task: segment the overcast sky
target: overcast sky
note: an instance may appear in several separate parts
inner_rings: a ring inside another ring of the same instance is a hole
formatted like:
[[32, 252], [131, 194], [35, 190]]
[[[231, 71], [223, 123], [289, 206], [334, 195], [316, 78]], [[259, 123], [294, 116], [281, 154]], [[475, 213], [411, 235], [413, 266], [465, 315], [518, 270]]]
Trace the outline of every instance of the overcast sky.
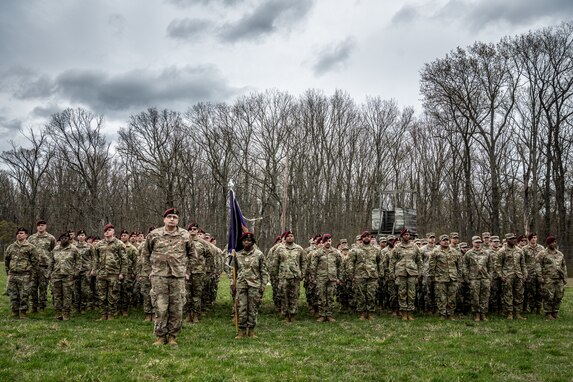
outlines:
[[438, 0], [434, 1], [346, 0], [0, 0], [0, 151], [8, 148], [8, 140], [17, 138], [18, 128], [41, 127], [50, 115], [67, 107], [82, 107], [105, 115], [108, 135], [113, 138], [115, 131], [124, 124], [130, 114], [138, 113], [151, 106], [183, 111], [198, 101], [231, 101], [239, 95], [271, 88], [286, 91], [297, 96], [309, 88], [321, 89], [328, 95], [338, 88], [347, 91], [359, 104], [368, 96], [396, 99], [400, 106], [413, 106], [420, 112], [419, 73], [424, 63], [440, 58], [458, 46], [464, 47], [476, 41], [496, 42], [502, 37], [560, 23], [573, 18], [573, 0]]

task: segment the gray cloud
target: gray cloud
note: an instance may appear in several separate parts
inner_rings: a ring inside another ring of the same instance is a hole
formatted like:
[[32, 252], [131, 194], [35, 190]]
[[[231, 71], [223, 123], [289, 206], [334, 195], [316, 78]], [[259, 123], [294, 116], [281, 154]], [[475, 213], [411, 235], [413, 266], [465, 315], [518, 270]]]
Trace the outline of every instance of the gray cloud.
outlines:
[[45, 118], [49, 117], [54, 114], [57, 113], [61, 112], [64, 108], [58, 106], [54, 104], [50, 104], [47, 106], [38, 106], [33, 109], [31, 113], [32, 116], [40, 118]]
[[345, 65], [356, 46], [356, 42], [352, 38], [348, 38], [338, 43], [327, 47], [326, 47], [320, 52], [313, 66], [313, 70], [316, 75], [322, 75], [328, 72], [342, 69]]
[[7, 69], [0, 74], [0, 91], [11, 93], [15, 98], [22, 99], [42, 98], [47, 97], [54, 93], [55, 89], [55, 85], [50, 77], [44, 74], [41, 74], [30, 68], [22, 66], [15, 66]]
[[123, 15], [119, 14], [113, 14], [108, 17], [108, 24], [112, 29], [113, 30], [115, 35], [117, 36], [122, 35], [126, 27], [127, 21], [125, 17]]
[[393, 16], [391, 22], [396, 25], [401, 24], [405, 24], [409, 23], [413, 21], [419, 17], [419, 13], [415, 7], [411, 5], [406, 4]]
[[534, 0], [508, 0], [504, 1], [492, 0], [473, 1], [465, 0], [451, 0], [435, 12], [434, 18], [447, 21], [456, 20], [467, 26], [473, 31], [478, 31], [486, 27], [491, 24], [502, 22], [512, 25], [528, 25], [537, 20], [545, 18], [550, 18], [561, 19], [573, 16], [573, 3], [569, 0], [546, 0], [542, 1]]
[[200, 37], [206, 33], [212, 28], [213, 24], [211, 21], [204, 19], [198, 19], [184, 18], [186, 19], [173, 20], [167, 28], [167, 35], [172, 38], [176, 39], [187, 40], [194, 39]]
[[151, 106], [168, 107], [174, 103], [195, 103], [200, 101], [219, 100], [225, 100], [236, 93], [237, 89], [231, 88], [215, 67], [211, 66], [183, 67], [170, 67], [160, 71], [136, 70], [117, 75], [110, 75], [103, 72], [74, 70], [67, 71], [58, 76], [56, 80], [59, 94], [74, 102], [79, 102], [88, 105], [95, 111], [104, 113], [110, 110], [114, 111], [125, 110], [136, 107], [147, 107]]
[[226, 42], [234, 42], [242, 40], [255, 39], [271, 34], [282, 28], [288, 29], [291, 25], [300, 21], [307, 15], [313, 4], [313, 1], [307, 0], [266, 0], [251, 12], [245, 15], [235, 22], [225, 24], [221, 27], [219, 35], [222, 40]]
[[[3, 138], [2, 140], [5, 144], [9, 139], [13, 139], [23, 127], [23, 122], [18, 119], [10, 119], [4, 116], [0, 116], [0, 133]], [[4, 146], [3, 149], [7, 149]]]
[[182, 8], [186, 8], [191, 6], [200, 5], [221, 4], [227, 6], [232, 6], [244, 2], [244, 0], [167, 0], [167, 2], [173, 4]]

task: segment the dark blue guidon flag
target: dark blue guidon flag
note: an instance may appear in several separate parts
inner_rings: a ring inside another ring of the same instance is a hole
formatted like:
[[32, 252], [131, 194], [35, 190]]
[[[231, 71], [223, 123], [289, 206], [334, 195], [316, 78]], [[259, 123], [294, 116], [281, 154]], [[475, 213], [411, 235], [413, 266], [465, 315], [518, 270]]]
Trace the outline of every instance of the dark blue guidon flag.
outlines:
[[230, 190], [230, 204], [229, 202], [230, 209], [229, 213], [230, 219], [229, 233], [228, 244], [228, 252], [229, 254], [234, 250], [239, 252], [242, 248], [242, 243], [240, 238], [244, 233], [248, 232], [248, 228], [245, 220], [243, 216], [238, 202], [235, 197], [233, 190]]

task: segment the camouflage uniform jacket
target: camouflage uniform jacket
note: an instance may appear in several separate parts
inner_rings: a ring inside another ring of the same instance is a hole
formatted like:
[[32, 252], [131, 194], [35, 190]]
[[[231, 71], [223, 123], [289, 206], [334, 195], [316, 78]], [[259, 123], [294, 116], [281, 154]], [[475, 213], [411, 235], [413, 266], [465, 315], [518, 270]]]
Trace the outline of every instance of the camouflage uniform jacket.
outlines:
[[89, 273], [91, 270], [94, 255], [94, 251], [93, 247], [89, 244], [85, 242], [78, 242], [76, 247], [78, 251], [79, 257], [79, 267], [80, 273]]
[[311, 272], [310, 270], [311, 277], [317, 280], [322, 280], [335, 281], [340, 280], [341, 264], [341, 256], [339, 251], [332, 247], [328, 248], [321, 248], [314, 252], [311, 261]]
[[135, 280], [137, 273], [137, 265], [138, 251], [136, 247], [129, 242], [125, 245], [126, 249], [127, 267], [126, 273], [127, 271], [126, 278], [130, 280]]
[[431, 252], [429, 259], [428, 276], [436, 282], [442, 282], [459, 281], [462, 276], [462, 260], [460, 254], [460, 252], [453, 248], [444, 249], [439, 245], [435, 250]]
[[81, 265], [79, 252], [76, 246], [70, 244], [65, 247], [58, 245], [56, 247], [51, 253], [49, 267], [51, 276], [55, 278], [60, 277], [75, 276], [79, 274]]
[[304, 278], [308, 280], [310, 277], [310, 266], [312, 257], [312, 253], [319, 247], [317, 247], [313, 245], [308, 247], [305, 250], [305, 269]]
[[521, 279], [527, 279], [527, 269], [525, 263], [525, 257], [522, 250], [517, 247], [511, 248], [504, 246], [497, 254], [495, 267], [497, 275], [501, 278], [515, 276]]
[[138, 278], [149, 278], [149, 277], [151, 273], [151, 264], [147, 262], [147, 263], [144, 261], [143, 256], [143, 249], [144, 245], [140, 245], [138, 250], [137, 269], [136, 273]]
[[37, 248], [39, 257], [39, 267], [48, 267], [50, 259], [50, 252], [55, 248], [56, 244], [56, 240], [54, 236], [46, 232], [42, 236], [38, 233], [33, 234], [28, 238], [28, 242], [35, 246]]
[[8, 275], [30, 275], [38, 271], [39, 257], [37, 248], [26, 240], [22, 244], [17, 241], [8, 246], [5, 253], [5, 268]]
[[294, 243], [291, 245], [285, 245], [278, 247], [275, 254], [276, 260], [274, 263], [274, 273], [278, 275], [279, 279], [301, 279], [305, 272], [305, 256], [304, 249], [300, 246]]
[[385, 279], [389, 279], [389, 278], [393, 279], [396, 277], [392, 274], [391, 276], [390, 271], [391, 259], [392, 259], [391, 255], [393, 248], [394, 247], [387, 246], [387, 247], [381, 250], [382, 260], [381, 274], [380, 276]]
[[263, 253], [258, 248], [253, 248], [248, 252], [244, 249], [243, 249], [236, 253], [232, 261], [233, 264], [236, 270], [236, 280], [237, 288], [242, 288], [251, 287], [260, 289], [265, 287], [269, 279], [267, 268]]
[[369, 244], [370, 245], [364, 245], [355, 248], [350, 251], [348, 266], [349, 275], [353, 280], [360, 279], [377, 279], [384, 272], [380, 270], [383, 266], [382, 261], [382, 254], [379, 248]]
[[429, 259], [431, 252], [432, 252], [438, 247], [434, 244], [435, 245], [426, 244], [420, 248], [420, 251], [422, 256], [422, 260], [423, 266], [422, 273], [424, 277], [428, 277], [429, 275]]
[[476, 250], [472, 248], [465, 254], [464, 261], [464, 268], [465, 278], [469, 280], [482, 279], [492, 279], [494, 271], [494, 261], [488, 250], [479, 249], [481, 250]]
[[161, 227], [150, 232], [146, 239], [142, 252], [143, 262], [143, 267], [150, 266], [151, 268], [150, 276], [158, 276], [184, 278], [188, 267], [188, 263], [197, 257], [193, 240], [192, 240], [188, 231], [177, 226], [173, 232], [166, 231], [165, 227]]
[[567, 271], [565, 258], [562, 252], [556, 250], [552, 250], [547, 248], [538, 255], [537, 261], [538, 265], [537, 274], [541, 276], [544, 280], [553, 279], [561, 279], [565, 281], [567, 276]]
[[524, 254], [526, 266], [529, 278], [535, 278], [537, 275], [537, 259], [539, 255], [544, 249], [543, 245], [538, 244], [534, 247], [528, 244], [522, 249]]
[[218, 253], [215, 246], [212, 244], [206, 241], [204, 241], [206, 249], [205, 256], [205, 273], [210, 275], [214, 275], [216, 273], [217, 267], [217, 261], [216, 257], [218, 256]]
[[109, 242], [105, 239], [98, 242], [94, 248], [94, 256], [92, 269], [98, 277], [116, 276], [120, 274], [126, 276], [127, 264], [126, 250], [125, 246], [121, 241], [114, 237]]
[[193, 256], [190, 260], [188, 264], [188, 274], [206, 274], [206, 259], [209, 255], [209, 250], [207, 246], [207, 242], [197, 236], [191, 236], [191, 240], [194, 246], [195, 250]]
[[422, 261], [420, 252], [418, 248], [414, 243], [410, 242], [407, 246], [403, 243], [397, 244], [392, 252], [391, 266], [390, 270], [396, 277], [419, 276], [422, 271]]
[[271, 273], [269, 274], [273, 277], [278, 277], [278, 275], [275, 271], [276, 259], [276, 253], [279, 248], [283, 246], [283, 244], [279, 242], [274, 245], [269, 249], [267, 253], [266, 260], [267, 266]]

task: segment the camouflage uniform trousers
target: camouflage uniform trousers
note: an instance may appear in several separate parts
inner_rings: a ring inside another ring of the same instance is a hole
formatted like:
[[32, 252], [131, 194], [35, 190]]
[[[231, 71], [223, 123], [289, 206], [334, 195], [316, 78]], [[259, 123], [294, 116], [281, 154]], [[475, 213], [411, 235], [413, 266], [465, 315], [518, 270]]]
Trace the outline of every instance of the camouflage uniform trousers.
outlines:
[[10, 298], [12, 311], [15, 312], [28, 310], [28, 302], [29, 294], [32, 288], [32, 277], [29, 275], [10, 275], [8, 283], [8, 294]]
[[262, 298], [259, 288], [245, 286], [243, 287], [238, 287], [236, 294], [236, 300], [238, 312], [238, 326], [240, 329], [253, 328], [256, 326], [257, 322], [258, 311]]
[[207, 273], [205, 275], [203, 287], [201, 297], [201, 310], [205, 310], [212, 305], [214, 301], [213, 290], [213, 285], [215, 278], [215, 273]]
[[282, 306], [281, 311], [283, 315], [289, 314], [293, 315], [297, 313], [298, 307], [299, 296], [300, 286], [300, 278], [291, 278], [289, 279], [280, 279], [279, 283], [279, 287], [281, 294], [281, 300]]
[[279, 280], [278, 275], [274, 273], [270, 275], [270, 280], [272, 288], [272, 296], [275, 308], [280, 309], [282, 305], [281, 300], [281, 294], [279, 286]]
[[558, 313], [564, 293], [564, 283], [562, 279], [549, 279], [545, 281], [542, 287], [543, 301], [543, 306], [545, 313]]
[[152, 286], [150, 294], [155, 313], [154, 334], [158, 337], [164, 337], [168, 335], [175, 337], [180, 333], [182, 324], [183, 309], [186, 300], [185, 295], [185, 279], [183, 278], [156, 276], [151, 276], [151, 283]]
[[184, 307], [184, 312], [189, 313], [200, 314], [201, 310], [202, 298], [204, 286], [205, 274], [201, 273], [191, 273], [189, 279], [185, 281], [186, 297], [186, 303]]
[[316, 282], [311, 281], [309, 280], [305, 280], [304, 284], [306, 300], [308, 305], [309, 309], [312, 309], [316, 311], [318, 310], [318, 302], [317, 293]]
[[352, 290], [352, 286], [351, 282], [347, 281], [340, 285], [337, 286], [337, 300], [343, 309], [348, 310], [352, 310], [352, 301], [353, 295]]
[[120, 282], [120, 287], [118, 305], [118, 312], [127, 312], [131, 304], [133, 296], [133, 289], [135, 281], [132, 279], [125, 279]]
[[364, 278], [362, 279], [354, 279], [354, 294], [356, 301], [356, 308], [357, 312], [361, 313], [368, 312], [374, 312], [376, 307], [376, 294], [378, 286], [378, 278]]
[[383, 277], [378, 279], [377, 299], [377, 303], [380, 308], [383, 309], [387, 307], [387, 297], [386, 284]]
[[39, 267], [39, 271], [33, 275], [30, 296], [31, 301], [32, 309], [42, 309], [46, 307], [47, 303], [47, 298], [49, 282], [49, 271], [47, 267]]
[[92, 307], [93, 299], [91, 287], [90, 282], [90, 275], [85, 272], [79, 274], [75, 281], [74, 285], [73, 302], [73, 306], [78, 310], [82, 311]]
[[143, 310], [145, 314], [153, 314], [153, 306], [151, 300], [150, 291], [151, 293], [151, 282], [149, 278], [148, 277], [144, 277], [139, 280], [140, 292], [142, 296], [143, 302]]
[[388, 279], [386, 283], [387, 291], [387, 306], [389, 310], [393, 311], [398, 310], [398, 290], [397, 286], [396, 281], [395, 279]]
[[435, 281], [429, 279], [429, 277], [425, 277], [423, 282], [425, 298], [424, 299], [425, 306], [424, 307], [427, 312], [432, 312], [437, 309], [435, 291]]
[[471, 295], [470, 284], [465, 281], [461, 281], [458, 285], [458, 289], [456, 307], [456, 312], [463, 314], [469, 314], [471, 307]]
[[134, 282], [131, 302], [131, 306], [136, 307], [140, 307], [142, 303], [141, 285], [139, 279], [136, 279]]
[[337, 285], [335, 281], [324, 280], [318, 279], [316, 285], [317, 289], [318, 303], [318, 308], [319, 316], [324, 317], [332, 317], [335, 303], [335, 299], [336, 287]]
[[491, 282], [490, 294], [489, 309], [490, 312], [500, 312], [502, 308], [501, 282], [501, 278], [493, 278]]
[[55, 310], [58, 311], [69, 314], [72, 306], [74, 290], [76, 279], [72, 276], [65, 276], [63, 277], [53, 277], [51, 281], [52, 285], [51, 284], [54, 306]]
[[398, 293], [399, 307], [401, 311], [414, 311], [415, 307], [416, 287], [417, 276], [400, 276], [396, 278], [396, 282], [398, 289]]
[[449, 282], [435, 282], [435, 293], [438, 312], [441, 316], [445, 317], [454, 315], [456, 307], [456, 302], [458, 290], [458, 281], [451, 281]]
[[97, 277], [96, 282], [96, 292], [98, 303], [99, 308], [102, 315], [110, 315], [117, 316], [117, 309], [118, 305], [120, 288], [119, 281], [117, 277]]
[[470, 280], [471, 306], [471, 311], [475, 314], [477, 313], [484, 314], [488, 313], [489, 299], [490, 295], [491, 281], [490, 279], [474, 279]]
[[525, 283], [524, 290], [524, 298], [523, 311], [533, 312], [541, 307], [542, 303], [542, 288], [539, 283], [536, 275], [532, 273], [528, 278]]
[[424, 287], [423, 282], [418, 282], [416, 285], [416, 291], [415, 306], [417, 311], [423, 311], [426, 303], [425, 302], [425, 298], [426, 296]]
[[523, 302], [524, 284], [523, 279], [516, 277], [508, 277], [505, 283], [502, 283], [502, 291], [503, 307], [506, 314], [515, 312], [516, 313], [520, 313], [523, 307]]

